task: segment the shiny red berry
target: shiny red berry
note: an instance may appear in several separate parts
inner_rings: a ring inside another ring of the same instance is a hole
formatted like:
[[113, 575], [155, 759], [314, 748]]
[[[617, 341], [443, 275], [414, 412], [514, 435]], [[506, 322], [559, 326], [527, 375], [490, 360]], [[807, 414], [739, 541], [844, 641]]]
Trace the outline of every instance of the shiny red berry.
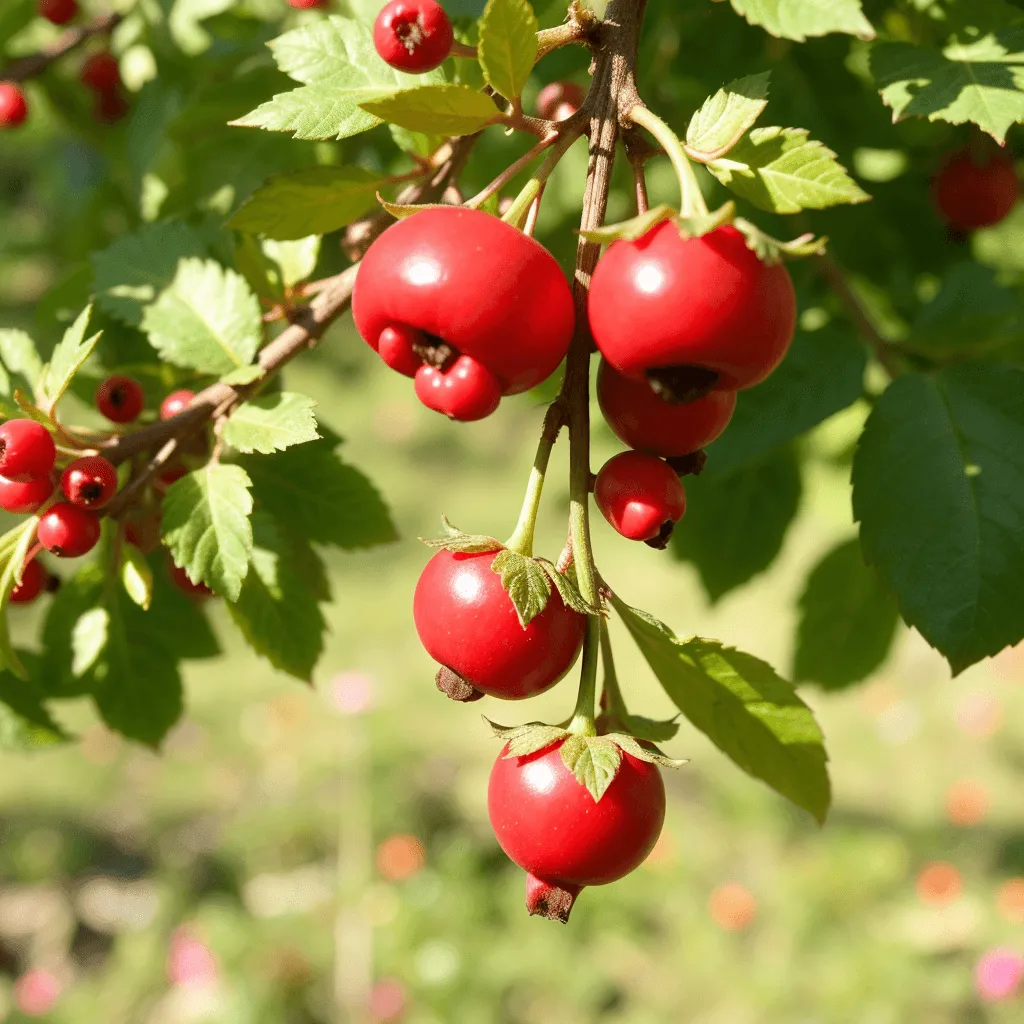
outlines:
[[188, 576], [186, 571], [172, 562], [169, 566], [170, 575], [173, 583], [185, 595], [196, 600], [204, 600], [214, 596], [214, 592], [203, 583], [194, 583]]
[[12, 602], [25, 604], [33, 602], [43, 590], [46, 583], [46, 574], [37, 560], [34, 559], [24, 566], [21, 583], [15, 586], [10, 596]]
[[[431, 407], [462, 419], [456, 410], [468, 405], [471, 419], [494, 402], [494, 388], [502, 395], [517, 394], [540, 383], [555, 371], [567, 352], [575, 324], [572, 297], [566, 278], [552, 255], [538, 243], [491, 214], [458, 208], [439, 208], [422, 211], [389, 227], [371, 246], [360, 265], [353, 297], [353, 313], [358, 331], [390, 367], [417, 378], [417, 395]], [[460, 382], [447, 385], [437, 379], [454, 373]], [[419, 375], [423, 365], [435, 370], [420, 384]]]
[[598, 348], [612, 366], [629, 377], [652, 379], [680, 397], [679, 382], [703, 378], [704, 387], [732, 390], [750, 387], [767, 377], [785, 356], [796, 326], [796, 299], [790, 276], [782, 264], [767, 266], [747, 247], [743, 235], [729, 224], [698, 238], [682, 239], [675, 224], [666, 220], [636, 241], [619, 240], [611, 244], [596, 268], [589, 297], [588, 310], [590, 326]]
[[0, 426], [0, 475], [14, 481], [23, 482], [48, 475], [53, 469], [56, 453], [55, 444], [51, 435], [42, 424], [24, 417], [7, 421]]
[[118, 375], [113, 375], [104, 380], [96, 392], [96, 404], [100, 413], [113, 422], [126, 423], [134, 421], [141, 413], [145, 404], [145, 397], [141, 385], [134, 379]]
[[36, 537], [45, 549], [56, 556], [74, 558], [88, 553], [99, 540], [101, 531], [100, 521], [94, 514], [68, 502], [59, 502], [50, 508], [40, 519]]
[[54, 487], [49, 475], [24, 481], [13, 481], [0, 476], [0, 508], [8, 512], [18, 514], [30, 514], [35, 512], [53, 495]]
[[71, 21], [77, 14], [79, 10], [77, 0], [38, 0], [37, 7], [39, 15], [56, 25], [64, 25]]
[[933, 195], [940, 212], [950, 226], [961, 231], [971, 231], [996, 224], [1007, 216], [1018, 198], [1019, 182], [1012, 158], [1001, 152], [994, 153], [986, 159], [976, 161], [968, 149], [952, 153], [933, 180]]
[[581, 888], [615, 882], [638, 867], [654, 847], [663, 826], [666, 803], [664, 785], [658, 768], [623, 751], [620, 769], [598, 802], [565, 765], [558, 744], [527, 756], [506, 758], [504, 749], [492, 768], [488, 791], [488, 811], [497, 840], [510, 859], [527, 872], [527, 905], [530, 912], [565, 920]]
[[418, 582], [414, 599], [414, 617], [419, 638], [432, 658], [485, 694], [512, 700], [531, 697], [550, 688], [568, 672], [580, 652], [587, 618], [567, 608], [554, 590], [545, 609], [523, 628], [500, 576], [490, 568], [497, 552], [463, 553], [440, 551], [428, 562]]
[[433, 0], [392, 0], [381, 9], [374, 24], [373, 37], [377, 54], [390, 66], [408, 73], [424, 73], [437, 67], [449, 56], [454, 38], [452, 24], [445, 10]]
[[121, 83], [120, 69], [117, 59], [110, 53], [105, 51], [92, 54], [85, 60], [80, 73], [80, 80], [87, 87], [99, 93], [110, 93], [117, 89]]
[[186, 410], [195, 397], [195, 393], [186, 389], [182, 389], [173, 392], [166, 397], [161, 404], [159, 412], [160, 420], [168, 420]]
[[0, 81], [0, 130], [18, 127], [26, 120], [28, 112], [27, 104], [22, 90], [16, 83]]
[[673, 403], [653, 390], [648, 381], [625, 377], [602, 359], [598, 375], [597, 394], [601, 409], [607, 422], [618, 438], [631, 448], [666, 458], [688, 455], [708, 445], [718, 437], [729, 423], [736, 404], [736, 392], [723, 390], [712, 391], [704, 397], [685, 403]]
[[537, 97], [536, 108], [538, 116], [545, 119], [558, 121], [566, 119], [579, 110], [585, 101], [586, 93], [580, 85], [567, 81], [556, 81], [543, 87]]
[[440, 368], [428, 365], [420, 365], [415, 376], [415, 393], [424, 405], [455, 420], [466, 422], [482, 419], [494, 412], [499, 405], [502, 393], [500, 381], [481, 363], [468, 356], [463, 355], [453, 360], [447, 368]]
[[640, 541], [669, 540], [673, 525], [684, 516], [686, 505], [685, 491], [676, 472], [658, 457], [635, 451], [628, 451], [615, 456], [604, 465], [597, 476], [594, 491], [595, 502], [610, 525], [625, 538]]
[[86, 456], [73, 461], [64, 471], [61, 478], [61, 487], [66, 498], [71, 504], [84, 508], [96, 509], [105, 505], [116, 492], [118, 483], [117, 469], [103, 456]]

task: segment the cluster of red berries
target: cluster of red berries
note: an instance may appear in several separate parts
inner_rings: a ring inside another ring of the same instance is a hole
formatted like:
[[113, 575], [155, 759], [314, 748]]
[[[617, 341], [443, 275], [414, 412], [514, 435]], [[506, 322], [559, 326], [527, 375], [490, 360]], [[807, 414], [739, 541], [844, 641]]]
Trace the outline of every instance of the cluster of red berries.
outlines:
[[996, 224], [1007, 216], [1015, 204], [1019, 193], [1019, 181], [1013, 161], [1006, 153], [997, 150], [982, 157], [976, 156], [969, 148], [953, 152], [943, 164], [933, 180], [933, 196], [940, 213], [953, 230], [966, 233]]

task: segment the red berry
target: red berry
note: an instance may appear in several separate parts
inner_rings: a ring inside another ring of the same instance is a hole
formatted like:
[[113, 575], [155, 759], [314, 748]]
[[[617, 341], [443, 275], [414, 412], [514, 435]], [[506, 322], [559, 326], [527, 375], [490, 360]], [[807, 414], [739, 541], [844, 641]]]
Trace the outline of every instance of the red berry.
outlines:
[[54, 486], [49, 476], [37, 477], [23, 482], [10, 480], [0, 475], [0, 508], [7, 512], [19, 514], [30, 514], [36, 512], [53, 494]]
[[38, 0], [37, 7], [39, 15], [56, 25], [63, 25], [71, 21], [78, 14], [78, 5], [77, 0]]
[[329, 6], [330, 0], [287, 0], [288, 4], [294, 9], [300, 10], [326, 8]]
[[110, 52], [105, 51], [92, 54], [85, 60], [80, 73], [80, 80], [87, 87], [101, 94], [111, 93], [119, 87], [121, 83], [119, 64], [116, 58]]
[[438, 67], [449, 55], [454, 39], [452, 24], [445, 10], [433, 0], [392, 0], [381, 9], [374, 24], [373, 36], [377, 54], [390, 66], [409, 73], [423, 73]]
[[[567, 351], [575, 325], [572, 298], [567, 281], [555, 259], [538, 243], [491, 214], [458, 208], [437, 208], [424, 211], [391, 225], [372, 245], [361, 263], [352, 301], [356, 328], [388, 365], [407, 375], [419, 374], [421, 366], [468, 367], [458, 357], [467, 357], [488, 373], [458, 371], [476, 381], [470, 406], [475, 419], [493, 398], [480, 381], [494, 379], [503, 395], [520, 393], [543, 381], [557, 369]], [[436, 374], [428, 374], [422, 387], [417, 379], [417, 395], [435, 395]], [[449, 385], [456, 394], [463, 388]]]
[[34, 478], [48, 476], [53, 469], [56, 453], [55, 444], [52, 437], [43, 425], [32, 420], [20, 418], [6, 421], [0, 428], [0, 475], [14, 481], [26, 482]]
[[11, 82], [0, 82], [0, 130], [17, 127], [24, 123], [28, 114], [28, 110], [24, 94], [20, 87], [16, 84]]
[[486, 417], [497, 409], [501, 398], [501, 385], [497, 378], [481, 363], [469, 356], [463, 355], [457, 358], [447, 370], [427, 365], [420, 365], [415, 378], [415, 393], [425, 406], [459, 421], [475, 421]]
[[995, 152], [986, 160], [976, 161], [967, 149], [952, 154], [938, 172], [933, 183], [933, 195], [940, 212], [951, 227], [963, 231], [970, 231], [996, 224], [1007, 216], [1017, 200], [1019, 184], [1013, 161], [1005, 153]]
[[585, 101], [586, 93], [581, 86], [573, 82], [557, 81], [543, 87], [537, 97], [536, 107], [538, 116], [545, 119], [558, 121], [566, 119], [578, 111]]
[[68, 502], [59, 502], [49, 509], [40, 519], [37, 534], [38, 540], [46, 550], [59, 557], [78, 557], [90, 551], [99, 540], [101, 531], [100, 521], [94, 514]]
[[567, 608], [554, 590], [545, 609], [524, 630], [499, 575], [490, 568], [497, 552], [463, 553], [440, 551], [429, 561], [418, 582], [414, 599], [414, 618], [419, 637], [430, 656], [485, 694], [506, 699], [528, 698], [549, 689], [569, 671], [580, 652], [587, 618]]
[[46, 582], [46, 575], [39, 562], [34, 559], [24, 566], [21, 583], [15, 586], [10, 596], [10, 600], [15, 603], [32, 603], [42, 591]]
[[172, 562], [169, 566], [171, 578], [174, 585], [188, 597], [201, 600], [214, 596], [214, 592], [203, 583], [194, 583], [188, 576], [186, 571]]
[[605, 518], [616, 531], [628, 539], [640, 541], [668, 540], [673, 525], [681, 519], [686, 509], [685, 491], [676, 472], [663, 461], [655, 456], [629, 450], [615, 456], [603, 466], [596, 479], [594, 493], [595, 501]]
[[166, 397], [161, 404], [159, 412], [160, 420], [168, 420], [186, 410], [195, 397], [195, 393], [186, 389], [182, 389], [173, 392]]
[[630, 377], [671, 381], [674, 372], [698, 368], [717, 389], [732, 390], [750, 387], [767, 377], [785, 356], [796, 326], [796, 300], [792, 283], [784, 265], [766, 265], [751, 251], [737, 228], [726, 225], [698, 238], [683, 240], [675, 224], [666, 220], [636, 241], [619, 240], [611, 244], [595, 270], [588, 305], [589, 323], [598, 348], [615, 369]]
[[137, 419], [145, 406], [145, 397], [141, 385], [134, 379], [118, 375], [114, 375], [107, 378], [99, 387], [96, 393], [96, 402], [99, 412], [114, 423], [127, 423]]
[[664, 785], [658, 768], [623, 751], [620, 770], [598, 802], [563, 763], [559, 744], [524, 757], [506, 758], [504, 749], [492, 768], [488, 791], [489, 817], [498, 841], [508, 857], [527, 872], [527, 905], [530, 912], [565, 920], [581, 887], [606, 884], [618, 880], [638, 867], [654, 847], [663, 826], [666, 805]]
[[61, 482], [63, 492], [68, 501], [79, 507], [96, 509], [105, 505], [116, 492], [118, 483], [117, 470], [107, 459], [101, 456], [87, 456], [74, 461], [63, 472]]
[[673, 403], [654, 391], [648, 382], [625, 377], [602, 359], [597, 382], [597, 394], [604, 417], [618, 438], [631, 448], [666, 458], [688, 455], [708, 445], [718, 437], [729, 423], [736, 404], [736, 392], [718, 389], [701, 398], [685, 403]]

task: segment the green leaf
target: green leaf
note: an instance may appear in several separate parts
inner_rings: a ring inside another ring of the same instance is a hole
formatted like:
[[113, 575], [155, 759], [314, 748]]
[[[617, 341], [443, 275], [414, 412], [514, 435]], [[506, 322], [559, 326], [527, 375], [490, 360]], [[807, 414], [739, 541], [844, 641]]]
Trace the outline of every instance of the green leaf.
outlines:
[[110, 632], [110, 614], [105, 607], [94, 607], [82, 615], [75, 623], [71, 633], [71, 649], [72, 653], [71, 670], [76, 679], [84, 676], [94, 666], [108, 644]]
[[[13, 399], [14, 391], [18, 389], [30, 394], [34, 392], [43, 371], [43, 364], [32, 338], [25, 331], [3, 328], [0, 332], [0, 361], [4, 372], [0, 377], [1, 389], [4, 397]], [[4, 402], [6, 407], [4, 415], [16, 415], [16, 406]]]
[[162, 536], [177, 565], [184, 569], [192, 582], [201, 582], [232, 601], [237, 601], [248, 570], [253, 541], [250, 517], [253, 505], [248, 474], [239, 466], [212, 463], [174, 482], [167, 492], [163, 508]]
[[491, 570], [501, 575], [501, 582], [515, 607], [520, 624], [525, 629], [533, 619], [545, 609], [551, 594], [551, 581], [544, 568], [534, 560], [509, 549], [501, 549], [491, 563]]
[[79, 644], [85, 628], [78, 626], [79, 621], [99, 604], [105, 579], [103, 571], [99, 565], [91, 563], [85, 565], [72, 577], [64, 580], [60, 588], [51, 600], [44, 625], [42, 639], [42, 657], [38, 677], [49, 695], [60, 698], [76, 697], [90, 692], [90, 681], [82, 679], [82, 673], [74, 670], [81, 660], [76, 643], [76, 636]]
[[231, 617], [252, 647], [275, 667], [307, 682], [311, 681], [313, 670], [323, 650], [323, 639], [326, 623], [317, 601], [317, 596], [293, 565], [291, 546], [267, 517], [258, 515], [254, 520], [254, 544], [250, 557], [250, 569], [243, 584], [237, 601], [228, 605]]
[[641, 744], [633, 735], [626, 733], [606, 733], [603, 738], [614, 743], [624, 752], [643, 761], [661, 766], [676, 769], [690, 762], [686, 759], [672, 759], [651, 744]]
[[559, 572], [556, 566], [548, 560], [543, 558], [534, 559], [542, 568], [558, 591], [563, 603], [569, 608], [583, 615], [599, 614], [599, 610], [588, 604], [582, 596], [579, 590], [575, 575], [571, 577], [565, 573]]
[[840, 204], [853, 204], [863, 202], [870, 198], [852, 179], [836, 159], [836, 155], [821, 143], [810, 139], [804, 129], [773, 127], [752, 130], [731, 149], [728, 156], [709, 162], [708, 168], [722, 184], [761, 209], [778, 213], [797, 213], [804, 209], [821, 209]]
[[33, 516], [26, 518], [0, 538], [0, 671], [9, 670], [20, 678], [27, 678], [27, 672], [11, 643], [7, 614], [10, 596], [14, 588], [21, 580], [25, 560], [35, 538], [38, 518]]
[[305, 281], [314, 273], [319, 259], [321, 244], [321, 238], [316, 234], [292, 240], [281, 240], [265, 239], [262, 243], [263, 252], [279, 267], [281, 279], [286, 288], [292, 288]]
[[705, 101], [701, 108], [692, 117], [686, 133], [686, 150], [691, 157], [706, 162], [725, 155], [753, 125], [767, 105], [770, 73], [763, 72], [731, 82]]
[[26, 752], [47, 748], [66, 741], [66, 734], [52, 717], [44, 702], [47, 694], [39, 683], [40, 671], [37, 656], [26, 653], [21, 656], [30, 671], [28, 679], [21, 679], [8, 672], [0, 672], [0, 749]]
[[444, 84], [440, 85], [425, 85], [398, 91], [362, 102], [362, 108], [382, 119], [412, 131], [458, 136], [472, 134], [499, 120], [502, 116], [489, 96], [466, 85]]
[[41, 387], [38, 396], [40, 404], [51, 413], [68, 388], [75, 375], [92, 352], [101, 337], [102, 331], [87, 339], [85, 335], [92, 313], [91, 304], [79, 316], [54, 349], [50, 362], [43, 370]]
[[615, 777], [621, 764], [622, 754], [620, 746], [609, 737], [585, 737], [569, 734], [559, 749], [564, 764], [572, 771], [578, 782], [586, 788], [596, 802], [600, 800]]
[[92, 256], [95, 279], [96, 301], [103, 311], [131, 326], [140, 326], [145, 309], [174, 279], [180, 261], [186, 257], [205, 255], [206, 247], [195, 230], [182, 222], [162, 222], [143, 227], [138, 233], [120, 236], [112, 245]]
[[526, 756], [546, 748], [568, 736], [568, 732], [565, 728], [538, 722], [533, 722], [518, 726], [508, 727], [492, 722], [484, 716], [484, 721], [490, 728], [494, 737], [502, 741], [508, 748], [503, 757], [508, 758]]
[[761, 26], [772, 35], [802, 42], [807, 38], [834, 33], [850, 34], [865, 39], [874, 38], [874, 30], [863, 14], [860, 0], [731, 0], [733, 9], [750, 23]]
[[680, 726], [676, 719], [666, 720], [656, 720], [628, 713], [619, 717], [620, 724], [625, 728], [629, 735], [655, 743], [667, 742], [677, 735]]
[[858, 540], [854, 539], [839, 545], [827, 554], [812, 571], [800, 600], [800, 618], [794, 664], [795, 681], [813, 681], [830, 690], [842, 689], [868, 677], [884, 662], [891, 648], [899, 618], [895, 602], [882, 584], [877, 572], [865, 565]]
[[537, 32], [539, 26], [532, 7], [526, 0], [488, 0], [479, 24], [478, 57], [486, 80], [495, 92], [509, 100], [513, 100], [519, 97], [533, 69], [538, 50]]
[[676, 557], [691, 562], [696, 568], [710, 600], [714, 602], [768, 568], [779, 553], [788, 530], [799, 508], [801, 493], [800, 463], [794, 451], [787, 446], [759, 460], [725, 473], [708, 473], [686, 479], [688, 501], [687, 514], [672, 536], [671, 549]]
[[652, 208], [644, 213], [623, 222], [603, 225], [598, 228], [578, 231], [586, 240], [604, 245], [617, 240], [634, 241], [642, 237], [660, 223], [678, 217], [678, 211], [663, 204]]
[[313, 410], [317, 403], [307, 396], [288, 392], [278, 392], [261, 396], [244, 403], [231, 414], [223, 433], [224, 442], [238, 451], [246, 453], [258, 452], [266, 454], [317, 439], [319, 435]]
[[120, 574], [122, 583], [127, 593], [135, 603], [145, 610], [150, 609], [153, 593], [153, 574], [152, 569], [140, 550], [132, 544], [124, 543], [121, 552]]
[[241, 275], [210, 260], [186, 259], [181, 261], [172, 283], [144, 313], [141, 326], [160, 355], [169, 362], [205, 373], [223, 374], [251, 363], [262, 340], [262, 316], [258, 301]]
[[204, 608], [206, 603], [197, 601], [185, 595], [171, 579], [166, 563], [166, 553], [161, 550], [150, 559], [151, 569], [157, 561], [153, 575], [153, 594], [151, 607], [148, 613], [164, 635], [174, 638], [174, 657], [181, 659], [210, 659], [221, 655], [220, 646], [211, 628]]
[[760, 260], [768, 265], [774, 265], [786, 258], [802, 258], [814, 255], [823, 255], [826, 248], [827, 238], [816, 238], [813, 233], [806, 233], [794, 239], [786, 241], [775, 238], [763, 231], [755, 225], [741, 217], [736, 217], [733, 224], [744, 236], [747, 247], [757, 255]]
[[257, 364], [240, 367], [221, 377], [221, 382], [236, 387], [241, 387], [259, 380], [265, 376], [266, 372], [264, 368]]
[[870, 54], [870, 69], [884, 101], [892, 110], [895, 122], [912, 115], [959, 124], [972, 121], [1000, 142], [1004, 141], [1009, 126], [1024, 120], [1024, 23], [1017, 22], [969, 42], [956, 42], [941, 50], [904, 42], [886, 42], [873, 45]]
[[946, 657], [955, 673], [1024, 638], [1024, 603], [1020, 599], [1020, 582], [1024, 569], [1024, 435], [1024, 369], [1003, 365], [963, 364], [946, 368], [933, 377], [909, 374], [894, 381], [879, 400], [867, 422], [856, 453], [853, 468], [853, 507], [866, 560], [878, 569], [889, 590], [896, 596], [903, 618]]
[[333, 442], [323, 440], [297, 446], [270, 456], [245, 456], [241, 461], [252, 478], [254, 495], [262, 506], [290, 530], [314, 542], [334, 545], [346, 549], [362, 548], [389, 543], [398, 538], [388, 510], [378, 492], [362, 473], [344, 463], [335, 452]]
[[697, 637], [682, 641], [659, 621], [613, 597], [613, 603], [637, 645], [671, 699], [690, 722], [747, 773], [765, 783], [823, 823], [830, 805], [830, 789], [823, 738], [814, 716], [789, 683], [779, 677], [767, 663], [716, 641]]
[[420, 538], [421, 542], [432, 548], [458, 552], [468, 553], [492, 551], [500, 551], [504, 549], [504, 545], [496, 539], [486, 535], [473, 535], [464, 533], [450, 523], [442, 513], [441, 520], [442, 524], [443, 536], [436, 539], [428, 539]]
[[273, 239], [299, 239], [312, 235], [322, 235], [340, 229], [373, 209], [376, 204], [376, 194], [384, 181], [379, 174], [357, 167], [316, 166], [271, 177], [232, 217], [228, 226], [238, 230], [264, 235]]

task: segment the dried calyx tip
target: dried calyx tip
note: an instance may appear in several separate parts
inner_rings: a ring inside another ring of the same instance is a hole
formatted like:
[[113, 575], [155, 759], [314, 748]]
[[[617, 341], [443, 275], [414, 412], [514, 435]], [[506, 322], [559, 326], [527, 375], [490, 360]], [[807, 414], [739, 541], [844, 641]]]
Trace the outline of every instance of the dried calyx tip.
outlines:
[[540, 916], [548, 919], [567, 923], [576, 898], [582, 889], [582, 886], [561, 886], [543, 881], [528, 873], [526, 881], [526, 906], [530, 916]]
[[482, 698], [485, 694], [477, 689], [469, 682], [446, 666], [442, 666], [438, 671], [436, 677], [436, 685], [439, 691], [451, 699], [460, 702], [472, 702]]

